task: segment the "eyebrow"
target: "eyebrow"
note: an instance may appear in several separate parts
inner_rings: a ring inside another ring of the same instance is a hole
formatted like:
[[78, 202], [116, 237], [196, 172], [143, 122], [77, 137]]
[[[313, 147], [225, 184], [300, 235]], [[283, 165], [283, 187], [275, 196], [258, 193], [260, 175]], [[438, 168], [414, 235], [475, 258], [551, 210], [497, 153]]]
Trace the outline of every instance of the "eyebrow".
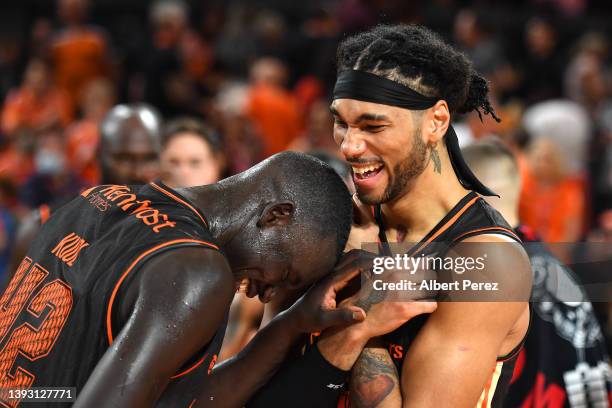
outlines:
[[[366, 112], [358, 116], [355, 122], [358, 123], [365, 121], [390, 121], [388, 117], [386, 115], [370, 113]], [[341, 117], [341, 116], [337, 109], [336, 109], [332, 106], [329, 107], [331, 113], [336, 116]]]

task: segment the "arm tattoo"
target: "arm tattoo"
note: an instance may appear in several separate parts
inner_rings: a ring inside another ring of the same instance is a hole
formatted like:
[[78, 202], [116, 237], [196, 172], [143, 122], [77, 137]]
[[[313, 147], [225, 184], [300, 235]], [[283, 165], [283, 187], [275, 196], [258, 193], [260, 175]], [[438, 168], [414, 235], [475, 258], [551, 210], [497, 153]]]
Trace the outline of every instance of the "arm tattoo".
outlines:
[[364, 298], [360, 298], [355, 302], [355, 306], [357, 306], [361, 308], [367, 313], [373, 305], [379, 303], [385, 299], [386, 295], [384, 291], [378, 290], [374, 290], [372, 289], [368, 295]]
[[386, 350], [380, 348], [378, 352], [367, 348], [363, 351], [353, 369], [351, 380], [351, 405], [357, 408], [376, 408], [398, 385], [398, 373], [391, 359], [388, 355], [381, 354], [380, 351], [386, 352]]

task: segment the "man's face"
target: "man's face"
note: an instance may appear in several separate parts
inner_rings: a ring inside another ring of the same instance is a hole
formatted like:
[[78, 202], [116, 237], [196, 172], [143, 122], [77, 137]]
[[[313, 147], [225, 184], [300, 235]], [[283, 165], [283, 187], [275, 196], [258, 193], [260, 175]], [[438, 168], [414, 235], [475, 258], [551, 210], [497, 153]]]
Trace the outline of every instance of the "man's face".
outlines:
[[158, 152], [153, 137], [147, 133], [146, 129], [141, 128], [131, 129], [129, 127], [120, 130], [121, 134], [117, 136], [115, 140], [110, 142], [104, 146], [103, 151], [102, 163], [105, 167], [105, 183], [128, 184], [146, 184], [159, 176]]
[[276, 227], [261, 229], [247, 239], [243, 238], [239, 252], [244, 255], [229, 259], [238, 282], [248, 277], [246, 292], [248, 297], [259, 296], [260, 300], [265, 303], [269, 301], [279, 289], [289, 290], [307, 287], [328, 273], [333, 267], [336, 260], [336, 242], [331, 238], [323, 240], [314, 238], [311, 231], [301, 231], [299, 226], [294, 225], [289, 227]]
[[360, 200], [364, 203], [370, 205], [394, 201], [409, 191], [415, 179], [423, 172], [427, 163], [426, 156], [427, 148], [420, 131], [417, 115], [413, 115], [410, 111], [396, 107], [348, 99], [336, 99], [330, 108], [334, 117], [334, 139], [348, 163], [352, 166], [354, 183]]

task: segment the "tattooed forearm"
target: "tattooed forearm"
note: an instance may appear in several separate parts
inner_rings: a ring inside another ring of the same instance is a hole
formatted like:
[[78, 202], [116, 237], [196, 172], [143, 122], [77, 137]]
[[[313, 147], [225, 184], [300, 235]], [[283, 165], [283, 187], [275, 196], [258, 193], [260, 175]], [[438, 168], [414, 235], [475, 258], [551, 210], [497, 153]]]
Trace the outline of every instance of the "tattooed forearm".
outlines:
[[371, 290], [369, 294], [366, 297], [358, 299], [355, 303], [355, 305], [363, 309], [367, 313], [373, 305], [381, 302], [385, 299], [386, 295], [385, 291]]
[[[401, 394], [399, 388], [398, 373], [387, 351], [381, 348], [365, 348], [359, 358], [353, 369], [350, 384], [350, 392], [351, 406], [358, 408], [373, 408], [377, 407], [382, 408], [381, 402], [385, 401], [385, 407], [397, 407], [401, 406]], [[387, 398], [392, 394], [392, 398]]]

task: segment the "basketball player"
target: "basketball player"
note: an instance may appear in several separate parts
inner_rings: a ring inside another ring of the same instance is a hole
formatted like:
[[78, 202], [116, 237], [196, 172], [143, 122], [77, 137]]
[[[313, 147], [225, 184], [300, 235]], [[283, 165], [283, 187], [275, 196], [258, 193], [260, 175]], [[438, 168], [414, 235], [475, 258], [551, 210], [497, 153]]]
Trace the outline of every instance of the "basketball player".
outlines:
[[[479, 196], [495, 194], [476, 179], [462, 159], [451, 121], [457, 114], [474, 111], [495, 115], [487, 97], [487, 83], [473, 68], [469, 60], [426, 28], [412, 25], [383, 25], [345, 39], [338, 48], [338, 77], [334, 90], [331, 110], [335, 118], [334, 137], [344, 157], [352, 167], [361, 213], [360, 225], [353, 227], [348, 247], [358, 247], [365, 242], [394, 242], [415, 243], [408, 254], [415, 256], [430, 254], [439, 244], [476, 243], [500, 243], [498, 254], [487, 259], [484, 275], [489, 281], [500, 282], [523, 295], [524, 302], [439, 302], [437, 310], [430, 315], [419, 316], [383, 338], [370, 340], [368, 347], [353, 341], [352, 328], [323, 332], [316, 348], [336, 370], [338, 377], [346, 379], [347, 370], [351, 370], [350, 400], [355, 406], [380, 407], [451, 407], [498, 406], [507, 387], [515, 360], [529, 325], [528, 299], [531, 277], [529, 261], [516, 235], [498, 212]], [[278, 384], [283, 384], [283, 395], [294, 395], [290, 406], [309, 407], [315, 398], [318, 406], [332, 406], [338, 402], [341, 386], [322, 396], [303, 383], [319, 382], [315, 377], [290, 373], [303, 381], [289, 384], [282, 380], [282, 370], [258, 395], [250, 406], [261, 407], [266, 395], [279, 395]], [[349, 405], [349, 399], [342, 397], [339, 405]]]
[[[145, 104], [136, 104], [126, 105], [122, 104], [114, 107], [109, 111], [100, 126], [101, 141], [99, 151], [102, 184], [145, 184], [157, 177], [158, 169], [158, 157], [161, 144], [161, 131], [162, 121], [160, 116], [154, 108]], [[11, 258], [11, 267], [8, 274], [13, 273], [23, 258], [30, 244], [37, 234], [41, 225], [47, 221], [53, 211], [67, 202], [62, 201], [41, 206], [30, 214], [20, 225], [15, 246]], [[2, 283], [4, 288], [10, 279], [9, 274], [7, 281]]]
[[[518, 165], [511, 151], [497, 140], [477, 142], [463, 149], [464, 158], [479, 179], [499, 193], [501, 198], [491, 197], [486, 199], [501, 212], [523, 241], [533, 267], [534, 283], [531, 299], [534, 312], [523, 350], [519, 356], [511, 385], [504, 403], [504, 407], [536, 407], [540, 406], [557, 407], [587, 406], [608, 407], [610, 400], [610, 364], [604, 338], [592, 306], [579, 284], [576, 275], [550, 252], [539, 240], [536, 234], [527, 226], [520, 224], [519, 216], [520, 178]], [[560, 291], [552, 290], [562, 286]]]
[[[418, 303], [388, 302], [385, 312], [394, 315], [383, 324], [369, 321], [362, 309], [349, 305], [336, 309], [335, 293], [361, 270], [349, 260], [261, 331], [244, 352], [211, 374], [223, 336], [229, 303], [239, 283], [245, 280], [247, 294], [267, 302], [278, 288], [302, 288], [323, 277], [335, 264], [349, 234], [352, 204], [345, 185], [332, 169], [315, 159], [295, 152], [276, 155], [245, 172], [212, 185], [175, 191], [156, 181], [140, 187], [112, 184], [90, 188], [59, 209], [43, 226], [1, 298], [0, 336], [3, 347], [0, 356], [0, 388], [76, 387], [79, 395], [74, 407], [141, 407], [156, 404], [164, 406], [240, 406], [273, 372], [299, 335], [339, 324], [361, 323], [371, 334], [387, 332], [428, 307]], [[3, 404], [15, 407], [19, 402], [2, 392]]]

